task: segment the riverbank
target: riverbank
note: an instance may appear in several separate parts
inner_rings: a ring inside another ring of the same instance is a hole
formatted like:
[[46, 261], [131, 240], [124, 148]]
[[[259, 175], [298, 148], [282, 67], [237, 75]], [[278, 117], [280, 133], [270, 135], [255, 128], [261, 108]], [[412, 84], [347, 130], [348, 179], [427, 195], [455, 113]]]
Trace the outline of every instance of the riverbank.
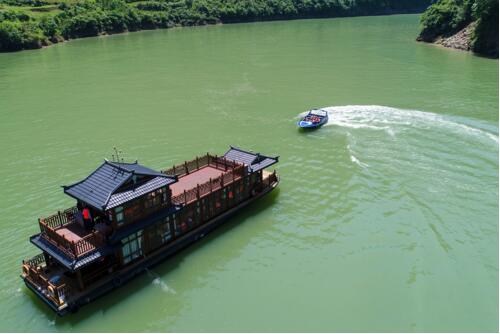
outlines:
[[472, 22], [464, 28], [453, 35], [449, 36], [440, 36], [435, 39], [431, 41], [426, 41], [419, 37], [418, 36], [417, 41], [434, 43], [445, 47], [465, 51], [471, 51], [472, 45], [471, 41], [476, 24], [476, 22]]
[[151, 29], [213, 24], [296, 19], [418, 13], [423, 11], [430, 4], [431, 0], [392, 0], [372, 2], [360, 1], [352, 1], [347, 4], [336, 0], [320, 2], [283, 0], [258, 0], [251, 3], [241, 0], [235, 0], [228, 2], [220, 0], [207, 0], [201, 1], [183, 0], [175, 2], [168, 0], [158, 1], [148, 0], [144, 1], [124, 0], [86, 0], [82, 1], [68, 0], [0, 0], [0, 52], [39, 48], [70, 39]]
[[445, 47], [452, 48], [465, 51], [471, 51], [471, 41], [476, 24], [476, 22], [472, 22], [464, 28], [455, 34], [451, 36], [447, 37], [440, 37], [434, 42], [441, 45]]
[[498, 27], [498, 0], [473, 0], [467, 1], [439, 0], [425, 11], [421, 19], [421, 31], [416, 41], [420, 41], [438, 44], [447, 47], [467, 51], [471, 51], [478, 54], [494, 58], [498, 58], [499, 54], [499, 49], [498, 40], [499, 36]]

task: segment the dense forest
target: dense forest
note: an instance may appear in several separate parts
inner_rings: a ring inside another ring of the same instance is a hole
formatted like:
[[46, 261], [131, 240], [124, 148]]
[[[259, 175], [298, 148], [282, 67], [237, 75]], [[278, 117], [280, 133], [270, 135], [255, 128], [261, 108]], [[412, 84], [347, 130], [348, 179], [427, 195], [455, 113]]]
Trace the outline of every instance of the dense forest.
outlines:
[[183, 26], [266, 20], [325, 17], [331, 17], [422, 12], [433, 0], [0, 0], [0, 51], [13, 51], [25, 49], [38, 48], [68, 39], [146, 29], [165, 28], [176, 26]]
[[474, 24], [469, 43], [471, 50], [477, 53], [498, 58], [499, 51], [498, 47], [499, 33], [498, 26], [499, 0], [439, 0], [428, 8], [422, 16], [421, 21], [422, 28], [419, 39], [428, 42], [434, 42], [437, 38], [449, 36], [455, 34], [472, 23]]

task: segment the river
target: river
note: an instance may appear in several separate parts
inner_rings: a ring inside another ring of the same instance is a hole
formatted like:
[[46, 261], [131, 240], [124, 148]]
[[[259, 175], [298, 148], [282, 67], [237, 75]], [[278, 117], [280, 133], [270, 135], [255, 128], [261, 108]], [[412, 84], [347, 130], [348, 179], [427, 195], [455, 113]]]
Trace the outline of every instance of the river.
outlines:
[[[456, 331], [498, 331], [498, 61], [414, 41], [418, 31], [418, 15], [385, 16], [269, 22], [172, 29], [76, 40], [40, 50], [0, 55], [0, 136], [2, 183], [0, 210], [2, 250], [0, 273], [0, 331]], [[282, 177], [278, 191], [250, 207], [202, 241], [72, 315], [60, 319], [32, 294], [19, 279], [21, 259], [38, 254], [27, 238], [38, 231], [37, 218], [73, 204], [59, 186], [80, 180], [112, 154], [114, 145], [123, 151], [123, 158], [161, 169], [204, 153], [224, 154], [230, 144], [281, 157], [276, 169]], [[318, 131], [305, 133], [297, 131], [296, 122], [301, 112], [314, 107], [328, 107], [331, 122]]]

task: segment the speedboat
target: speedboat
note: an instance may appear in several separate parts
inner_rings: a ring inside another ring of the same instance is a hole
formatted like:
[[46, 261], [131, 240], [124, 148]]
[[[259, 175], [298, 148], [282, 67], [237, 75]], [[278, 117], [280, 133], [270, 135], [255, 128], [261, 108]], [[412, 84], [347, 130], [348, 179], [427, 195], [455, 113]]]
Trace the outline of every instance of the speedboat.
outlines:
[[302, 118], [298, 123], [299, 128], [306, 129], [311, 129], [318, 128], [327, 123], [328, 121], [328, 112], [320, 109], [313, 109], [308, 112], [307, 115]]

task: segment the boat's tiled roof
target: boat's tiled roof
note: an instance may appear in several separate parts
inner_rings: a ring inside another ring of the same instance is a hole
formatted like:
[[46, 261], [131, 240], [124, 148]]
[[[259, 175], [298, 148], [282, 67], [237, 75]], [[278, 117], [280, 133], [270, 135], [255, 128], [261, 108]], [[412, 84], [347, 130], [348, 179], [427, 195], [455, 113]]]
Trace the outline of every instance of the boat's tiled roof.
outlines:
[[[131, 200], [153, 190], [170, 184], [176, 182], [176, 178], [158, 172], [137, 163], [121, 163], [105, 161], [93, 172], [88, 177], [81, 181], [72, 185], [64, 187], [64, 192], [69, 195], [90, 205], [99, 210], [105, 210], [116, 206]], [[138, 187], [119, 192], [119, 188], [134, 176], [146, 176], [146, 181], [138, 185]]]
[[125, 191], [112, 194], [105, 208], [106, 210], [113, 208], [145, 194], [151, 192], [155, 190], [173, 183], [171, 178], [167, 178], [158, 176], [145, 183], [136, 188]]
[[267, 157], [262, 160], [251, 165], [250, 167], [253, 172], [264, 169], [265, 168], [274, 164], [278, 162], [277, 158], [271, 158]]
[[259, 153], [255, 153], [231, 146], [231, 148], [225, 153], [224, 157], [229, 160], [233, 160], [237, 162], [241, 163], [247, 166], [250, 172], [255, 172], [277, 163], [279, 157], [271, 157], [263, 155]]
[[74, 270], [78, 269], [92, 263], [106, 255], [111, 253], [115, 249], [110, 246], [105, 246], [96, 249], [83, 256], [76, 259], [70, 257], [63, 252], [57, 247], [48, 241], [39, 234], [38, 234], [31, 237], [30, 240], [33, 244], [56, 259], [60, 264], [64, 265], [67, 269]]
[[240, 163], [247, 165], [251, 165], [255, 160], [256, 158], [256, 154], [242, 150], [237, 148], [231, 147], [231, 149], [225, 153], [224, 157], [229, 160], [233, 160]]

